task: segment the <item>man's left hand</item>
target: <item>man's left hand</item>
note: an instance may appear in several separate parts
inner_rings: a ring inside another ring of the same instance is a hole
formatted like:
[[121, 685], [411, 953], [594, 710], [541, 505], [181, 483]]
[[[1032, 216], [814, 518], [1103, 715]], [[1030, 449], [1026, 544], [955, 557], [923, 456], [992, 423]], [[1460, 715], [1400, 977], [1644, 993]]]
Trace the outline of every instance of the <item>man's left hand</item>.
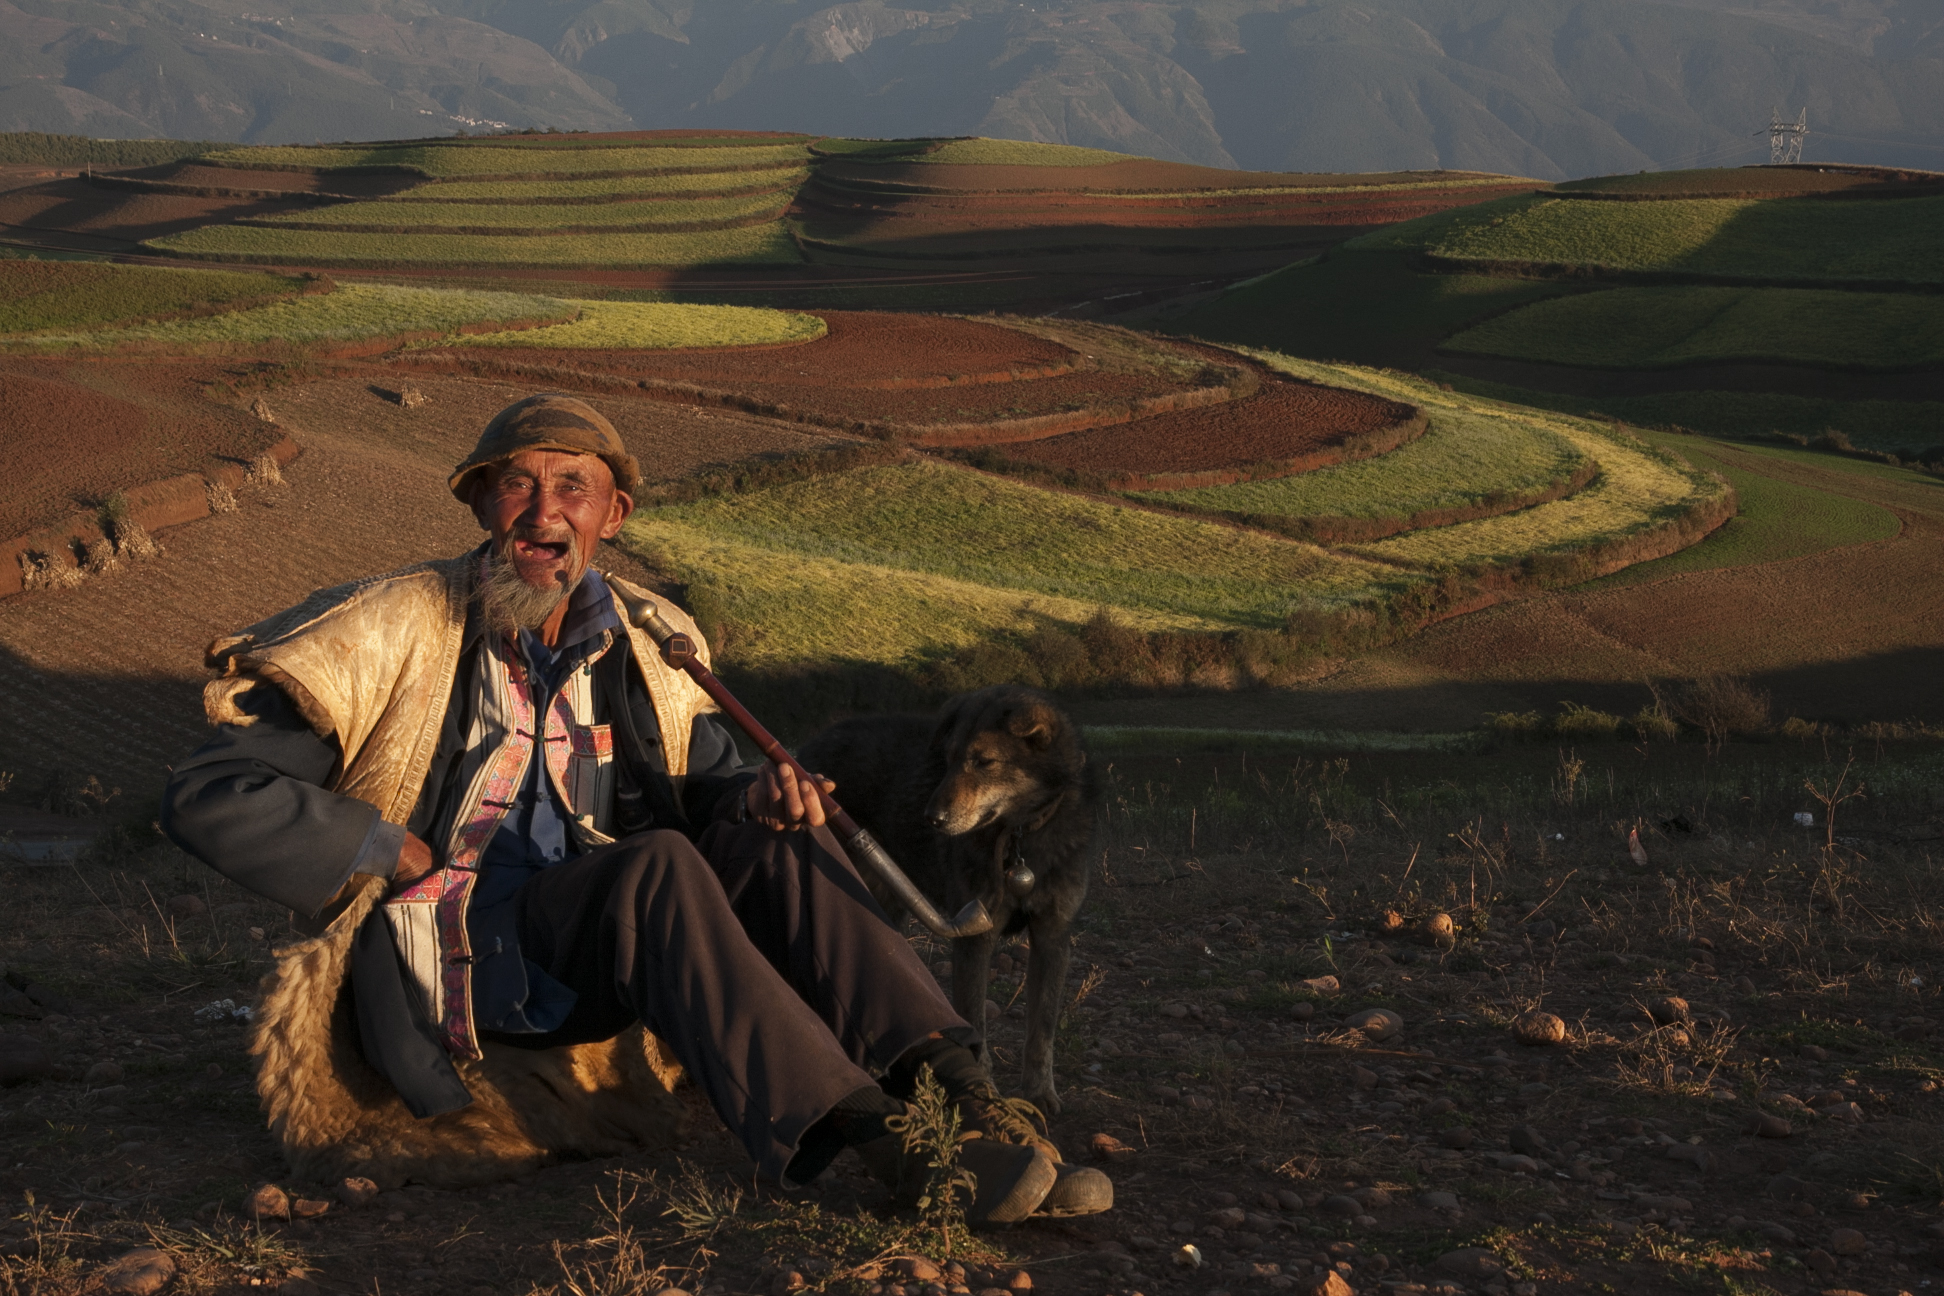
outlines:
[[[791, 767], [768, 762], [756, 782], [748, 788], [746, 804], [749, 815], [771, 830], [788, 831], [823, 825], [826, 821], [822, 800], [806, 782], [798, 777]], [[836, 784], [820, 776], [814, 776], [825, 793], [834, 792]]]

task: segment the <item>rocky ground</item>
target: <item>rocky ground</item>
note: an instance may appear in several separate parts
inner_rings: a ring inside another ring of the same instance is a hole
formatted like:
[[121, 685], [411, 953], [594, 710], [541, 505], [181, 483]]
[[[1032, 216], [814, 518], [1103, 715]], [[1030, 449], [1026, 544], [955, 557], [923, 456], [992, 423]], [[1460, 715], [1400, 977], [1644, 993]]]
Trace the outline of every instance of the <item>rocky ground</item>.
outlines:
[[[0, 1183], [14, 1218], [0, 1228], [0, 1292], [450, 1293], [485, 1296], [832, 1291], [901, 1296], [1000, 1291], [1105, 1294], [1684, 1292], [1923, 1292], [1944, 1277], [1944, 1061], [1937, 1046], [1934, 781], [1877, 802], [1839, 838], [1789, 827], [1783, 779], [1734, 808], [1622, 819], [1625, 784], [1595, 805], [1531, 797], [1504, 822], [1421, 807], [1390, 786], [1360, 821], [1341, 810], [1365, 762], [1295, 770], [1244, 795], [1221, 765], [1142, 787], [1140, 760], [1123, 756], [1094, 893], [1078, 936], [1059, 1066], [1064, 1103], [1052, 1130], [1069, 1158], [1098, 1160], [1118, 1185], [1110, 1214], [951, 1239], [902, 1211], [848, 1158], [804, 1197], [782, 1199], [752, 1183], [746, 1161], [693, 1094], [690, 1142], [667, 1154], [558, 1166], [519, 1182], [454, 1193], [290, 1182], [254, 1104], [243, 1009], [288, 921], [161, 845], [69, 868], [7, 867], [9, 988], [0, 995]], [[1003, 956], [990, 1013], [1002, 1082], [1017, 1064], [1021, 949]]]

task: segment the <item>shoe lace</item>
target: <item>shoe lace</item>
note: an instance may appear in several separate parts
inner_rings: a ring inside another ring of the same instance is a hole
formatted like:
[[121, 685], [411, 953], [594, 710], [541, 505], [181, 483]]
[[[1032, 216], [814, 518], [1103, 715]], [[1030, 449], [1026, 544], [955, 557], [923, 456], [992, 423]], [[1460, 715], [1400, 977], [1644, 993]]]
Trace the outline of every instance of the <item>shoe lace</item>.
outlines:
[[988, 1128], [992, 1135], [1011, 1142], [1030, 1143], [1045, 1139], [1047, 1135], [1044, 1115], [1034, 1104], [1022, 1098], [1010, 1098], [991, 1093], [974, 1096], [971, 1103], [975, 1121]]

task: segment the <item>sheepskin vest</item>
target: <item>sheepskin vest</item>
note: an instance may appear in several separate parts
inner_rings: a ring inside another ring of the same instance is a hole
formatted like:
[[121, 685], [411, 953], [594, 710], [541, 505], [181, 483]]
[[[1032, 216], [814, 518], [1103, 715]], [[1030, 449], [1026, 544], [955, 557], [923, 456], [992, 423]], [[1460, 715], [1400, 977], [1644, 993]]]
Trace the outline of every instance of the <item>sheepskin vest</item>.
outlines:
[[[451, 696], [481, 555], [476, 552], [321, 591], [284, 613], [210, 646], [208, 663], [221, 674], [206, 687], [205, 702], [211, 723], [251, 724], [236, 704], [237, 694], [261, 681], [279, 686], [318, 735], [336, 740], [342, 756], [329, 788], [374, 804], [387, 822], [404, 824], [420, 797]], [[482, 644], [485, 713], [506, 721], [490, 726], [495, 750], [473, 754], [476, 772], [440, 857], [445, 865], [389, 900], [384, 907], [421, 1014], [457, 1059], [482, 1056], [471, 1011], [468, 917], [478, 848], [495, 832], [540, 738], [556, 788], [577, 814], [572, 826], [583, 851], [605, 842], [606, 810], [587, 794], [589, 786], [613, 787], [601, 767], [610, 756], [595, 725], [588, 679], [577, 671], [543, 716], [537, 716], [521, 670], [489, 640]], [[686, 674], [669, 668], [645, 633], [630, 627], [625, 641], [640, 668], [661, 729], [669, 774], [678, 784], [685, 772], [691, 724], [714, 705]], [[691, 620], [664, 602], [662, 614], [706, 649]], [[607, 576], [610, 584], [637, 595], [636, 587]], [[617, 594], [615, 607], [623, 625], [629, 622]]]

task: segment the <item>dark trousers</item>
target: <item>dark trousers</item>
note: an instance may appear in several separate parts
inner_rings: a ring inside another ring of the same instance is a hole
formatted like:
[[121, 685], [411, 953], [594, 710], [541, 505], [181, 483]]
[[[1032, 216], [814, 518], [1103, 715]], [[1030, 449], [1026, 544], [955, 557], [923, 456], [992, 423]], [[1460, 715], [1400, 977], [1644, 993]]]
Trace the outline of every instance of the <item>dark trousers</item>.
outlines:
[[633, 836], [536, 875], [520, 892], [522, 953], [580, 995], [567, 1021], [548, 1041], [573, 1042], [611, 1037], [637, 1020], [665, 1041], [766, 1176], [779, 1177], [805, 1131], [845, 1096], [874, 1082], [864, 1066], [886, 1067], [928, 1035], [965, 1026], [914, 951], [888, 921], [827, 829], [779, 833], [753, 823], [711, 825], [695, 843], [670, 830]]

